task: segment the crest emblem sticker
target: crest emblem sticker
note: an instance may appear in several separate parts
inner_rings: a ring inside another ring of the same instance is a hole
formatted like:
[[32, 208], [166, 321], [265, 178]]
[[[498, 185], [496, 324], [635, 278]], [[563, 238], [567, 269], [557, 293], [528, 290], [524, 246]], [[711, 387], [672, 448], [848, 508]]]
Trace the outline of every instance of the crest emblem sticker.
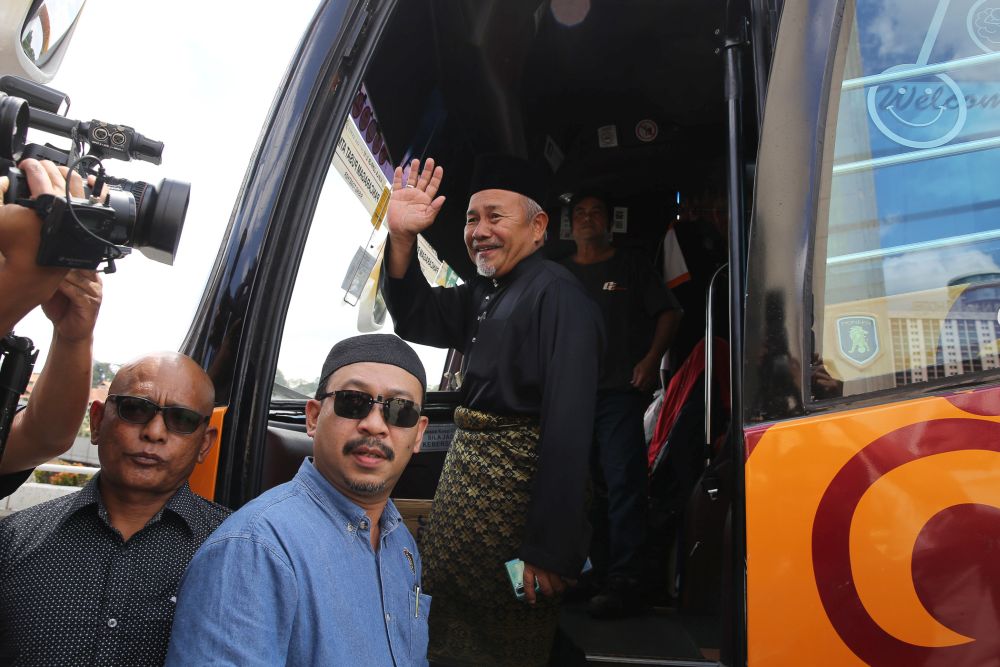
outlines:
[[840, 355], [859, 368], [869, 365], [878, 355], [880, 347], [876, 319], [870, 316], [850, 316], [838, 318], [837, 323], [839, 349]]

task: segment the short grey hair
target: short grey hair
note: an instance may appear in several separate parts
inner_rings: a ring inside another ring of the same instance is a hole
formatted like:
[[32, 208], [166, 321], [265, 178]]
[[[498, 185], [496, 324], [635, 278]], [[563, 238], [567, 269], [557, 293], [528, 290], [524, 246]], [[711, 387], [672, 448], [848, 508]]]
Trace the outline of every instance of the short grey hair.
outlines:
[[[544, 213], [544, 209], [533, 199], [524, 195], [521, 195], [523, 208], [525, 212], [526, 217], [525, 221], [527, 225], [529, 223], [539, 214]], [[548, 232], [546, 228], [543, 234], [541, 245], [548, 241]]]
[[524, 209], [526, 217], [526, 221], [529, 222], [534, 219], [534, 217], [541, 213], [544, 213], [544, 209], [535, 201], [529, 197], [521, 194], [522, 201], [522, 205]]

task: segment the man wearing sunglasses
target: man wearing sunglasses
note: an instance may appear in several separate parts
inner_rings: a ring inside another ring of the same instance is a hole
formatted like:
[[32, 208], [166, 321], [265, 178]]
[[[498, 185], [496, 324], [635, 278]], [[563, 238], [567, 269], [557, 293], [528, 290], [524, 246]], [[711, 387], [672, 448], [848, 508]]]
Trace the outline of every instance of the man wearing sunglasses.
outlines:
[[238, 666], [425, 665], [430, 598], [422, 590], [420, 558], [414, 541], [389, 496], [411, 456], [418, 451], [428, 419], [420, 414], [427, 382], [419, 357], [404, 341], [392, 335], [372, 334], [349, 338], [333, 346], [322, 368], [316, 398], [306, 403], [306, 431], [314, 440], [314, 458], [305, 460], [293, 480], [269, 490], [236, 512], [202, 547], [192, 561], [182, 585], [167, 664], [174, 667], [209, 664]]
[[208, 424], [215, 398], [211, 380], [192, 359], [177, 353], [162, 353], [142, 358], [121, 368], [113, 380], [107, 402], [94, 401], [90, 410], [92, 441], [97, 445], [102, 471], [78, 492], [15, 513], [0, 522], [0, 664], [35, 666], [65, 664], [163, 665], [180, 578], [197, 548], [229, 513], [227, 509], [194, 495], [186, 482], [196, 463], [202, 461], [216, 440], [216, 429]]
[[[431, 160], [411, 162], [407, 178], [397, 168], [387, 215], [389, 233], [382, 288], [398, 334], [412, 342], [459, 350], [462, 354], [462, 402], [455, 412], [456, 430], [434, 498], [430, 521], [421, 543], [427, 565], [426, 584], [436, 603], [430, 624], [430, 660], [444, 664], [533, 666], [548, 664], [559, 620], [558, 593], [580, 572], [586, 558], [588, 534], [584, 497], [603, 334], [598, 308], [567, 269], [545, 259], [541, 251], [549, 218], [540, 205], [544, 186], [528, 162], [508, 156], [484, 155], [476, 159], [465, 216], [465, 243], [479, 275], [455, 288], [431, 288], [422, 276], [415, 250], [416, 236], [432, 224], [445, 203], [438, 193], [444, 171]], [[514, 598], [504, 562], [521, 558], [526, 605]]]

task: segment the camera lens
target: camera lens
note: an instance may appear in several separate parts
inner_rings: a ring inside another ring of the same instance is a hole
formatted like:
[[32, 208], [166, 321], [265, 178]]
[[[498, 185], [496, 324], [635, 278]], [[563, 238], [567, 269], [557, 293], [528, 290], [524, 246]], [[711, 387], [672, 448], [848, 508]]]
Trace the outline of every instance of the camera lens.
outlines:
[[172, 266], [178, 246], [190, 197], [190, 184], [163, 178], [156, 187], [148, 183], [138, 182], [131, 189], [136, 201], [136, 218], [131, 237], [131, 246], [137, 249], [149, 258]]

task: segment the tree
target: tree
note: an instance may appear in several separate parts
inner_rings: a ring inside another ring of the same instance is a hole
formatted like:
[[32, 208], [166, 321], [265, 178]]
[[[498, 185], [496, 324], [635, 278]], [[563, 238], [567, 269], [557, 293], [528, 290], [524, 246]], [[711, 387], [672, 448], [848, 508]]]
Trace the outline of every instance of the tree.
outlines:
[[106, 362], [102, 362], [95, 360], [93, 364], [92, 377], [92, 388], [96, 388], [106, 381], [111, 381], [120, 366]]
[[316, 393], [318, 386], [318, 379], [309, 381], [309, 380], [296, 379], [292, 381], [292, 386], [290, 388], [299, 393], [308, 396], [312, 396]]

